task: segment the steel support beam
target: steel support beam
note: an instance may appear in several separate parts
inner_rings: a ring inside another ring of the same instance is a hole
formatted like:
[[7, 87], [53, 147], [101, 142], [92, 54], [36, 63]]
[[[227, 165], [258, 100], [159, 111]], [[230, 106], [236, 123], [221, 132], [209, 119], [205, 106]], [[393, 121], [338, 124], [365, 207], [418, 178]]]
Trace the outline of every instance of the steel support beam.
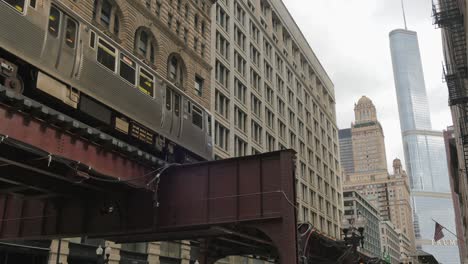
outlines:
[[[200, 259], [203, 264], [234, 254], [239, 255], [250, 254], [276, 259], [281, 263], [297, 264], [295, 189], [295, 153], [291, 151], [274, 152], [253, 156], [170, 167], [158, 173], [158, 178], [152, 173], [154, 169], [130, 157], [114, 151], [41, 120], [0, 104], [0, 134], [32, 147], [36, 150], [14, 144], [4, 137], [0, 145], [0, 180], [31, 187], [31, 195], [19, 195], [13, 192], [0, 193], [0, 240], [23, 239], [40, 239], [81, 236], [105, 238], [119, 242], [198, 239], [204, 246]], [[82, 171], [73, 165], [78, 163], [93, 166], [93, 170]], [[39, 152], [61, 157], [67, 161], [50, 159], [46, 156], [38, 156]], [[34, 189], [43, 190], [43, 194], [36, 196]]]

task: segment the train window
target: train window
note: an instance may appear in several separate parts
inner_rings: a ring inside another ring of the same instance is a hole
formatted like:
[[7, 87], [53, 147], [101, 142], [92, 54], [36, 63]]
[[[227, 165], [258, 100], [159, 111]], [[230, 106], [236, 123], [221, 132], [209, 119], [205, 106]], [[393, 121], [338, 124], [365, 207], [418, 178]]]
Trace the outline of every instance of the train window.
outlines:
[[98, 42], [97, 61], [104, 66], [114, 72], [115, 72], [116, 54], [116, 49], [109, 44], [103, 40], [99, 38]]
[[179, 116], [180, 110], [180, 99], [181, 99], [180, 95], [179, 95], [175, 93], [174, 94], [174, 112], [176, 116]]
[[71, 48], [75, 48], [76, 36], [77, 26], [75, 22], [70, 19], [67, 19], [66, 31], [65, 38], [66, 44]]
[[48, 28], [49, 34], [53, 36], [53, 37], [57, 37], [59, 32], [60, 19], [61, 15], [59, 10], [54, 7], [51, 7], [50, 11], [49, 20], [49, 24]]
[[94, 49], [95, 48], [96, 34], [94, 31], [91, 31], [90, 36], [90, 44], [89, 42], [90, 47]]
[[123, 54], [121, 54], [120, 57], [120, 64], [119, 73], [121, 77], [122, 77], [133, 85], [135, 85], [135, 79], [136, 71], [135, 69], [136, 63], [129, 58]]
[[201, 128], [202, 130], [203, 126], [203, 113], [201, 109], [195, 106], [193, 106], [192, 117], [192, 123], [197, 126]]
[[36, 2], [37, 4], [36, 0], [30, 0], [30, 5], [32, 8], [36, 8]]
[[152, 74], [141, 68], [140, 67], [139, 82], [139, 90], [148, 95], [152, 97], [153, 96], [154, 78]]
[[168, 88], [166, 88], [166, 109], [169, 111], [171, 111], [172, 105], [171, 101], [172, 95], [172, 91]]
[[5, 2], [10, 5], [19, 12], [23, 13], [25, 4], [25, 0], [2, 0]]

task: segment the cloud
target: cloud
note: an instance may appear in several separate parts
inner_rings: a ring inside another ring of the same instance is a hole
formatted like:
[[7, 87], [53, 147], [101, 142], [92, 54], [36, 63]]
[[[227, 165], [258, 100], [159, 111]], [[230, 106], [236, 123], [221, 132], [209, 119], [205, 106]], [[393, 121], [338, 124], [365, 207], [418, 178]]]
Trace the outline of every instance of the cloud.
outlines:
[[[403, 27], [403, 19], [399, 0], [350, 0], [346, 1], [340, 0], [283, 0], [317, 56], [335, 84], [335, 90], [337, 105], [337, 121], [339, 128], [347, 128], [354, 119], [353, 108], [355, 103], [362, 95], [366, 95], [372, 99], [377, 108], [379, 120], [382, 124], [386, 138], [387, 156], [389, 167], [396, 156], [404, 160], [397, 104], [389, 46], [388, 34], [391, 30]], [[405, 2], [407, 19], [409, 28], [418, 32], [424, 71], [432, 118], [433, 128], [441, 130], [451, 124], [450, 110], [447, 105], [447, 87], [442, 81], [442, 50], [440, 33], [432, 23], [431, 12], [431, 2], [427, 0], [411, 0]]]

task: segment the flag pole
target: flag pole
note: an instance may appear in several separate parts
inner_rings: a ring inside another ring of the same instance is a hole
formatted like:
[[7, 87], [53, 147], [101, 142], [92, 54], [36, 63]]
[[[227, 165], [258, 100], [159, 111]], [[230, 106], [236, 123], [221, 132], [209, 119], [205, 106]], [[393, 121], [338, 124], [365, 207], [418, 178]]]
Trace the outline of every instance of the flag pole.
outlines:
[[439, 223], [433, 219], [431, 220], [438, 224], [444, 229], [446, 230], [453, 235], [459, 240], [460, 240], [457, 235], [448, 229], [444, 226]]

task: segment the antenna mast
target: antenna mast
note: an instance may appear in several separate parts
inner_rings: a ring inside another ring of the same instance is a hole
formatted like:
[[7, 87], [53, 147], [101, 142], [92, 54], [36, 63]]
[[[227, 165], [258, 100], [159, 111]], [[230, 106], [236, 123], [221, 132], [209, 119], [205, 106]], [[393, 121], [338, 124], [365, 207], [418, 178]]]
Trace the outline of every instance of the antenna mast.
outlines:
[[406, 31], [407, 29], [407, 24], [405, 11], [404, 4], [404, 0], [401, 0], [401, 4], [402, 8], [403, 16], [405, 28]]

